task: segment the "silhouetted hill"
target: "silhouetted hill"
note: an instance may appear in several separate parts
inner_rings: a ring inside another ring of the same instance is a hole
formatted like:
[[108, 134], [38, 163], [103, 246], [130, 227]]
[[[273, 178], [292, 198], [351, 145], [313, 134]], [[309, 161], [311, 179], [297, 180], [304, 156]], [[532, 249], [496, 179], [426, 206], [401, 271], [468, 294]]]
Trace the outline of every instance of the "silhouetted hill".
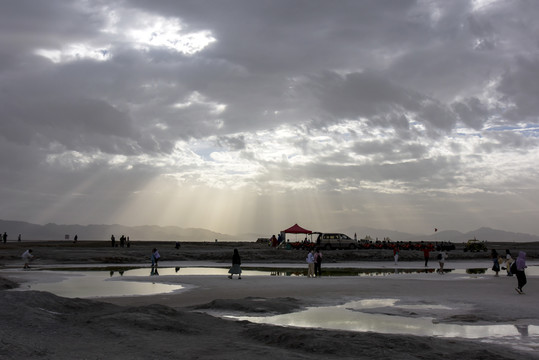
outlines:
[[[164, 227], [151, 225], [137, 226], [130, 227], [116, 224], [108, 225], [60, 225], [51, 223], [44, 225], [40, 225], [19, 221], [12, 221], [0, 220], [0, 233], [7, 232], [9, 241], [16, 241], [18, 234], [22, 234], [22, 240], [63, 240], [66, 234], [72, 239], [76, 233], [80, 240], [108, 240], [113, 233], [118, 238], [122, 235], [129, 236], [131, 240], [185, 241], [213, 241], [217, 239], [221, 241], [255, 241], [260, 237], [270, 237], [272, 234], [264, 234], [250, 233], [235, 235], [222, 234], [205, 229], [195, 228], [184, 228], [173, 226]], [[353, 238], [355, 232], [359, 240], [368, 235], [375, 239], [388, 237], [393, 241], [424, 241], [428, 242], [441, 241], [450, 241], [456, 243], [464, 242], [475, 237], [479, 240], [493, 242], [539, 242], [539, 236], [528, 234], [510, 232], [483, 227], [471, 232], [464, 233], [453, 230], [440, 231], [426, 235], [416, 234], [358, 226], [335, 231], [344, 233]]]
[[112, 225], [60, 225], [51, 223], [44, 225], [39, 225], [18, 221], [10, 221], [0, 220], [0, 233], [7, 232], [8, 236], [8, 241], [15, 241], [20, 233], [23, 240], [63, 240], [65, 235], [69, 235], [71, 240], [77, 233], [79, 240], [108, 240], [113, 233], [117, 239], [122, 235], [129, 236], [131, 240], [188, 241], [195, 241], [234, 240], [230, 235], [218, 233], [206, 229], [188, 228], [183, 228], [171, 226], [165, 227], [145, 225], [132, 227], [114, 224]]
[[476, 230], [464, 233], [454, 230], [439, 231], [431, 234], [425, 235], [411, 234], [402, 232], [377, 229], [366, 227], [359, 227], [355, 228], [346, 228], [343, 232], [352, 237], [356, 231], [358, 239], [363, 238], [367, 235], [374, 239], [378, 238], [382, 241], [384, 237], [388, 237], [393, 241], [418, 241], [433, 242], [440, 241], [457, 243], [466, 242], [467, 240], [475, 238], [482, 241], [493, 242], [539, 242], [539, 236], [529, 234], [509, 232], [501, 230], [497, 230], [486, 227], [482, 227]]

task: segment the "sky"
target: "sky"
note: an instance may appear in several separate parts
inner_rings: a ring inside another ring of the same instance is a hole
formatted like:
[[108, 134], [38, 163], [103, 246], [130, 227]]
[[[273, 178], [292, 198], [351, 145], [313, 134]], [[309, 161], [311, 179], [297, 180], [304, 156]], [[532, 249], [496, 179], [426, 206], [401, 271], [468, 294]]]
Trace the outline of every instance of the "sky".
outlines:
[[0, 4], [0, 219], [37, 223], [151, 225], [203, 228], [227, 234], [254, 232], [273, 234], [296, 223], [313, 231], [331, 231], [358, 226], [425, 234], [443, 230], [471, 231], [483, 226], [539, 236], [539, 1], [347, 0], [180, 0], [3, 0]]

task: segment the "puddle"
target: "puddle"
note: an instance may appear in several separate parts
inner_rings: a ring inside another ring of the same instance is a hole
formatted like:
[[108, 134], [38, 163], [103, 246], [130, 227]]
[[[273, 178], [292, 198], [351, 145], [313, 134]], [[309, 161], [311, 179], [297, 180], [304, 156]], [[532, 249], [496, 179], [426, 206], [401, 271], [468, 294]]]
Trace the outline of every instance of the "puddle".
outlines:
[[52, 273], [53, 276], [39, 276], [22, 287], [10, 291], [30, 290], [45, 291], [52, 293], [59, 296], [70, 298], [93, 298], [127, 296], [140, 296], [174, 292], [185, 288], [180, 285], [174, 285], [150, 282], [132, 281], [124, 281], [111, 279], [111, 271], [71, 271], [67, 272], [63, 271], [44, 271], [45, 275], [49, 275]]
[[[228, 267], [224, 268], [212, 267], [168, 267], [166, 268], [158, 268], [158, 274], [151, 274], [150, 268], [141, 268], [118, 270], [111, 270], [111, 276], [125, 276], [170, 275], [228, 275]], [[435, 274], [438, 270], [433, 268], [428, 269], [420, 268], [401, 268], [397, 269], [385, 268], [382, 269], [378, 268], [327, 268], [323, 270], [323, 276], [385, 276], [399, 274]], [[301, 268], [271, 267], [242, 267], [242, 275], [247, 276], [307, 276], [307, 269]], [[487, 273], [488, 268], [476, 268], [472, 269], [449, 269], [445, 270], [446, 273], [465, 274], [483, 274]]]
[[[123, 267], [107, 268], [70, 268], [24, 271], [19, 276], [29, 280], [23, 287], [11, 290], [16, 291], [33, 290], [46, 291], [62, 297], [73, 298], [99, 298], [108, 297], [153, 295], [173, 292], [185, 289], [183, 285], [174, 285], [151, 281], [152, 277], [157, 280], [160, 276], [177, 275], [220, 275], [224, 276], [228, 275], [228, 268], [204, 267], [197, 267], [137, 268]], [[269, 271], [245, 270], [243, 274], [253, 276], [270, 275]], [[132, 277], [148, 279], [146, 281], [129, 281]]]
[[[213, 275], [220, 275], [224, 276], [228, 275], [229, 268], [209, 267], [164, 267], [162, 268], [131, 268], [110, 270], [109, 273], [111, 277], [118, 276], [132, 276], [143, 277], [161, 275], [159, 276], [174, 275], [204, 275], [208, 276]], [[242, 269], [242, 275], [261, 276], [270, 275], [269, 271]]]
[[[228, 267], [203, 266], [169, 267], [156, 268], [131, 266], [121, 267], [88, 267], [76, 266], [58, 268], [36, 269], [20, 272], [18, 275], [29, 280], [26, 287], [18, 290], [33, 290], [46, 291], [61, 296], [72, 298], [88, 298], [153, 295], [173, 292], [184, 288], [180, 285], [174, 285], [152, 282], [151, 277], [196, 275], [205, 276], [228, 276]], [[327, 277], [350, 276], [368, 277], [383, 276], [398, 276], [404, 274], [436, 274], [436, 268], [354, 268], [350, 267], [340, 268], [323, 268], [323, 276]], [[244, 276], [307, 276], [307, 270], [302, 267], [272, 267], [258, 266], [242, 268]], [[467, 269], [448, 269], [444, 272], [462, 275], [491, 275], [488, 268], [471, 268]], [[129, 281], [129, 277], [144, 278], [148, 281]]]
[[[362, 332], [373, 332], [389, 334], [402, 334], [420, 336], [430, 336], [448, 338], [460, 338], [507, 344], [511, 346], [517, 346], [529, 350], [539, 350], [539, 326], [529, 325], [498, 324], [468, 325], [437, 323], [435, 317], [425, 315], [440, 312], [453, 310], [442, 305], [408, 304], [399, 305], [397, 299], [373, 299], [349, 302], [343, 305], [322, 307], [315, 307], [293, 313], [261, 317], [257, 316], [246, 316], [224, 315], [225, 318], [248, 321], [254, 323], [307, 328], [313, 328]], [[399, 310], [403, 313], [416, 314], [413, 316], [404, 316], [396, 314]], [[372, 309], [380, 309], [374, 313]]]
[[[436, 318], [444, 318], [443, 313], [451, 314], [456, 311], [452, 308], [436, 304], [405, 304], [396, 299], [373, 299], [348, 302], [337, 306], [315, 307], [293, 313], [261, 317], [257, 316], [219, 315], [228, 318], [272, 325], [382, 333], [473, 339], [486, 342], [493, 342], [513, 347], [518, 345], [522, 350], [539, 351], [539, 326], [522, 324], [487, 324], [467, 325], [439, 323]], [[151, 281], [166, 276], [203, 275], [227, 276], [229, 268], [211, 267], [168, 267], [155, 269], [134, 267], [96, 268], [83, 268], [79, 267], [56, 270], [17, 271], [17, 276], [30, 280], [20, 288], [9, 291], [34, 290], [46, 291], [61, 296], [71, 298], [89, 298], [154, 295], [182, 290], [184, 286], [167, 284]], [[394, 269], [327, 268], [326, 275], [334, 276], [383, 276], [396, 274]], [[243, 274], [247, 276], [305, 276], [303, 269], [282, 268], [246, 267]], [[457, 269], [448, 272], [459, 274], [489, 274], [487, 268]], [[422, 273], [434, 273], [435, 269], [397, 269], [397, 274]]]

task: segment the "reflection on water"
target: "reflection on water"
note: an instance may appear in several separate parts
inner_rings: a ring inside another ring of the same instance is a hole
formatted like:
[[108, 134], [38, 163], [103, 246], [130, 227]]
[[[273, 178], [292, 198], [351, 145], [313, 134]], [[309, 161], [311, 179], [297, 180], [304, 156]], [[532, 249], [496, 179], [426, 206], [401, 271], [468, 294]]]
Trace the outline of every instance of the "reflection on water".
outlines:
[[[322, 276], [382, 276], [398, 274], [405, 274], [434, 273], [436, 270], [432, 268], [428, 269], [377, 269], [355, 268], [324, 268], [322, 272]], [[286, 268], [270, 269], [266, 268], [267, 271], [270, 271], [270, 275], [275, 276], [307, 276], [307, 270], [299, 268], [287, 269]]]
[[485, 274], [487, 270], [487, 268], [474, 268], [472, 269], [466, 269], [466, 273], [469, 274]]
[[[131, 276], [176, 275], [228, 275], [228, 271], [229, 267], [210, 267], [197, 266], [181, 267], [178, 266], [174, 267], [162, 267], [156, 268], [142, 267], [124, 267], [106, 268], [110, 272], [110, 276]], [[329, 268], [323, 268], [322, 276], [349, 276], [372, 277], [407, 274], [434, 274], [438, 273], [438, 269], [434, 268], [362, 268], [353, 267]], [[255, 267], [244, 266], [242, 269], [244, 275], [259, 276], [307, 276], [307, 269], [302, 267], [269, 267], [265, 266]], [[490, 273], [489, 268], [477, 268], [455, 269], [444, 269], [444, 273], [450, 274], [467, 275], [482, 275]], [[53, 269], [51, 270], [72, 271], [78, 273], [82, 271], [103, 271], [104, 267], [98, 268], [79, 267], [75, 268], [69, 268]], [[539, 275], [539, 267], [530, 267], [526, 270], [528, 275]]]
[[523, 338], [524, 337], [528, 337], [529, 335], [529, 325], [515, 325], [515, 326], [517, 330]]
[[[184, 288], [180, 285], [172, 285], [149, 282], [116, 280], [109, 278], [114, 276], [116, 272], [112, 271], [95, 271], [63, 272], [59, 271], [54, 273], [61, 276], [58, 281], [47, 280], [41, 279], [40, 281], [31, 283], [26, 287], [20, 290], [29, 290], [46, 291], [61, 296], [71, 298], [91, 298], [106, 297], [129, 296], [139, 296], [173, 292]], [[118, 276], [123, 276], [125, 271], [117, 271]]]
[[[224, 268], [212, 267], [171, 267], [159, 268], [155, 267], [148, 270], [148, 268], [130, 268], [110, 270], [110, 276], [123, 275], [131, 276], [176, 275], [228, 275], [228, 267]], [[323, 271], [322, 276], [382, 276], [398, 274], [433, 274], [437, 272], [437, 269], [379, 269], [357, 268], [328, 268]], [[291, 268], [281, 267], [277, 268], [267, 267], [242, 267], [243, 274], [249, 276], [307, 276], [307, 269], [301, 268]], [[487, 269], [470, 269], [474, 271], [469, 273], [479, 274]], [[453, 272], [458, 273], [460, 271], [448, 269], [443, 272], [449, 273]]]
[[[467, 325], [440, 323], [431, 316], [402, 316], [393, 314], [386, 314], [389, 308], [393, 311], [401, 309], [403, 313], [417, 312], [432, 313], [451, 310], [447, 307], [433, 304], [399, 305], [397, 299], [371, 299], [367, 300], [355, 301], [338, 306], [316, 307], [293, 313], [268, 316], [224, 316], [229, 318], [257, 323], [308, 328], [315, 328], [364, 332], [373, 332], [391, 334], [404, 334], [420, 336], [453, 337], [472, 339], [478, 339], [487, 341], [495, 339], [497, 343], [506, 342], [510, 345], [518, 344], [529, 349], [539, 349], [539, 326], [529, 325], [500, 324], [494, 325]], [[379, 312], [371, 310], [380, 308]]]
[[[206, 276], [211, 275], [228, 276], [228, 267], [177, 267], [146, 267], [80, 268], [64, 268], [55, 270], [32, 272], [34, 279], [38, 273], [52, 273], [59, 274], [64, 280], [55, 282], [43, 280], [43, 277], [38, 276], [31, 285], [31, 289], [51, 292], [60, 296], [88, 298], [95, 297], [128, 296], [147, 295], [170, 292], [182, 289], [181, 285], [172, 285], [135, 281], [123, 281], [119, 278], [130, 277], [142, 277], [147, 278], [171, 275], [181, 276], [190, 275], [199, 275]], [[389, 276], [404, 274], [434, 274], [437, 270], [433, 268], [413, 268], [409, 269], [403, 268], [388, 268], [378, 269], [356, 268], [325, 268], [322, 276], [358, 276], [362, 277]], [[269, 267], [243, 267], [243, 275], [248, 276], [307, 276], [307, 270], [303, 268]], [[488, 268], [474, 268], [472, 269], [446, 269], [445, 273], [464, 274], [485, 274]], [[104, 281], [108, 279], [113, 281]]]

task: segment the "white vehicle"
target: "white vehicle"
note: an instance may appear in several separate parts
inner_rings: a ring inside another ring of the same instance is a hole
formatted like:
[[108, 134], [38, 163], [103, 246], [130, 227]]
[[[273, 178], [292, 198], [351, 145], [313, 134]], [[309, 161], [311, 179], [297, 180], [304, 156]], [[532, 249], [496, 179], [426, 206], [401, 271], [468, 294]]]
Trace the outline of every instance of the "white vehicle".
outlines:
[[358, 244], [357, 241], [344, 234], [338, 233], [320, 233], [316, 241], [317, 246], [324, 249], [356, 249]]

